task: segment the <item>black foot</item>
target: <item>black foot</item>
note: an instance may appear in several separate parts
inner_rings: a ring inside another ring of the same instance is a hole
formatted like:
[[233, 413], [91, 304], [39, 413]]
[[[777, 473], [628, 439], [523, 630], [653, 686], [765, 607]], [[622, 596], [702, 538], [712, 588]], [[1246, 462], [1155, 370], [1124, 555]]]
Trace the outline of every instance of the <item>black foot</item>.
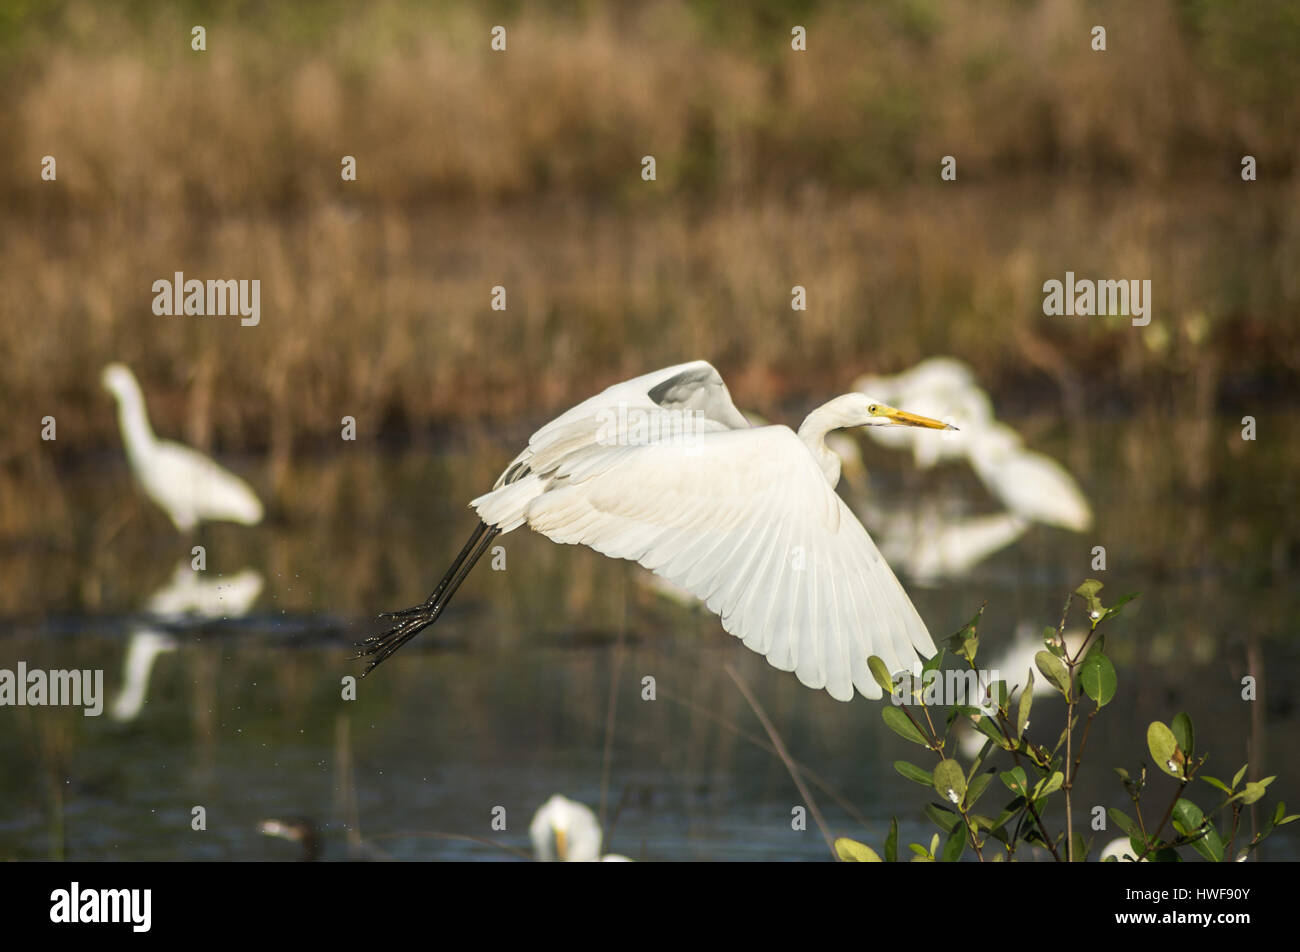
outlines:
[[437, 618], [442, 607], [426, 603], [399, 611], [382, 613], [381, 618], [401, 618], [399, 622], [383, 634], [372, 636], [355, 644], [359, 651], [351, 660], [368, 659], [368, 663], [361, 676], [364, 677]]

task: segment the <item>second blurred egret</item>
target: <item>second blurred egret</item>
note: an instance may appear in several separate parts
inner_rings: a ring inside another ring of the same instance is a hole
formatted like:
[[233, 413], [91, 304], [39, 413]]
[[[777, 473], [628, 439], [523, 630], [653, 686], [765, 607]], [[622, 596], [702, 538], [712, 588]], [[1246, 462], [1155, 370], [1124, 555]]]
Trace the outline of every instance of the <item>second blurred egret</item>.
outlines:
[[101, 383], [117, 400], [119, 422], [131, 469], [147, 495], [164, 510], [180, 532], [191, 532], [201, 521], [229, 521], [249, 525], [261, 522], [264, 508], [253, 490], [243, 481], [198, 451], [175, 442], [157, 439], [151, 427], [140, 387], [131, 371], [119, 362], [104, 367]]

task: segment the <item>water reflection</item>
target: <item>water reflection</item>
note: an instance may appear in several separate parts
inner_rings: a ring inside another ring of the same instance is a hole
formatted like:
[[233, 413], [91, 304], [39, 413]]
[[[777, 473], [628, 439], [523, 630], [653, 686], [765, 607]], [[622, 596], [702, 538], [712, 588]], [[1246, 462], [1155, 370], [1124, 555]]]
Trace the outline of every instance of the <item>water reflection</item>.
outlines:
[[177, 641], [171, 635], [151, 629], [136, 628], [130, 632], [123, 667], [122, 685], [110, 708], [111, 717], [120, 722], [129, 722], [139, 715], [146, 702], [150, 676], [155, 661], [160, 654], [176, 651]]
[[[255, 569], [247, 568], [228, 578], [209, 578], [206, 573], [195, 570], [189, 560], [181, 559], [169, 580], [146, 600], [143, 610], [156, 621], [179, 625], [189, 621], [214, 618], [237, 619], [246, 616], [263, 589], [264, 579]], [[130, 630], [123, 668], [122, 685], [110, 708], [111, 717], [120, 722], [129, 722], [139, 715], [146, 702], [150, 677], [155, 660], [162, 654], [175, 651], [178, 645], [177, 639], [170, 633], [146, 627], [135, 627]]]

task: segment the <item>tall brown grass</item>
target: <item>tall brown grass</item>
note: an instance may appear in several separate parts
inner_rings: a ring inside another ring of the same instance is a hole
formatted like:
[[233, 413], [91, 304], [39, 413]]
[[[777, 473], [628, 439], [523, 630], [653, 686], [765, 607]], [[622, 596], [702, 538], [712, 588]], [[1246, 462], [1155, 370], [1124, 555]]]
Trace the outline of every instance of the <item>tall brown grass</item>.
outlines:
[[[16, 472], [48, 413], [59, 419], [55, 456], [110, 445], [116, 438], [97, 368], [116, 358], [137, 369], [159, 431], [209, 446], [270, 448], [281, 471], [292, 446], [337, 433], [342, 415], [357, 417], [361, 437], [411, 434], [442, 422], [541, 416], [609, 381], [665, 363], [702, 355], [721, 365], [742, 403], [774, 413], [784, 402], [843, 388], [861, 371], [895, 369], [932, 353], [959, 353], [1008, 392], [1178, 401], [1185, 365], [1213, 357], [1216, 374], [1289, 381], [1296, 372], [1300, 209], [1296, 181], [1295, 18], [1271, 1], [1230, 16], [1218, 4], [1013, 2], [969, 6], [899, 0], [875, 5], [819, 4], [800, 16], [766, 4], [744, 15], [708, 3], [581, 4], [566, 14], [392, 2], [356, 7], [197, 8], [192, 17], [74, 3], [28, 20], [3, 52], [7, 147], [0, 150], [0, 314], [0, 460]], [[1154, 279], [1156, 323], [1141, 333], [1122, 320], [1048, 319], [1041, 314], [1041, 283], [1066, 271]], [[151, 282], [179, 270], [190, 276], [261, 279], [263, 323], [247, 329], [228, 319], [153, 316]], [[489, 51], [488, 29], [499, 21], [509, 27], [508, 53]], [[808, 26], [809, 52], [789, 51], [789, 24]], [[1239, 182], [1243, 153], [1259, 159], [1261, 182]], [[959, 182], [938, 182], [939, 158], [957, 156]], [[208, 51], [189, 50], [189, 25], [207, 24]], [[1088, 48], [1094, 21], [1108, 25], [1108, 52]], [[359, 181], [339, 181], [342, 155], [358, 157]], [[58, 182], [39, 180], [40, 156], [57, 157]], [[790, 310], [792, 285], [808, 288], [809, 311]], [[643, 154], [658, 158], [658, 181], [640, 180]], [[507, 287], [508, 311], [489, 309], [490, 288]]]

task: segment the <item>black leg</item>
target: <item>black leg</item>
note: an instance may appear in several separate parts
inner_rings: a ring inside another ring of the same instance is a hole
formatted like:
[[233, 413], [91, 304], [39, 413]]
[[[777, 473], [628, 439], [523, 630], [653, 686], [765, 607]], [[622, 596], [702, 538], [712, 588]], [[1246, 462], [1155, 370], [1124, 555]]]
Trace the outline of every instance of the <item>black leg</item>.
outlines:
[[396, 618], [400, 621], [385, 633], [368, 638], [358, 644], [359, 652], [353, 659], [369, 658], [369, 662], [362, 675], [367, 675], [408, 641], [438, 618], [476, 563], [488, 549], [500, 530], [481, 523], [428, 600], [423, 604], [397, 612], [383, 613], [381, 617]]
[[380, 613], [379, 618], [395, 618], [408, 617], [418, 614], [427, 607], [434, 605], [453, 578], [482, 535], [488, 528], [485, 523], [480, 522], [478, 526], [452, 564], [434, 591], [423, 604], [397, 611]]

